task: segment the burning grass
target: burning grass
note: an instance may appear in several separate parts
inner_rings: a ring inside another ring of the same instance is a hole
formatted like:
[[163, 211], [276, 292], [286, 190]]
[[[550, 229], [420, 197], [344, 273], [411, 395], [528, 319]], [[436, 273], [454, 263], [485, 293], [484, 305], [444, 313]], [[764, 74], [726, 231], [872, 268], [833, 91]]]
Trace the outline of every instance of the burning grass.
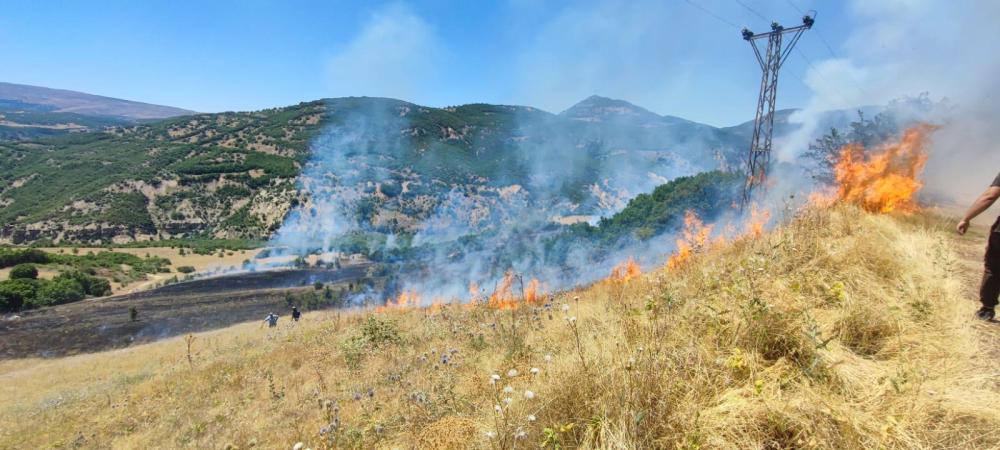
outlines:
[[[640, 273], [625, 263], [610, 280], [576, 292], [529, 296], [531, 288], [512, 275], [488, 297], [477, 287], [469, 290], [478, 301], [471, 307], [447, 304], [434, 309], [393, 308], [381, 315], [369, 311], [310, 313], [299, 323], [268, 332], [251, 323], [196, 336], [188, 353], [185, 341], [176, 339], [120, 351], [48, 361], [11, 361], [0, 364], [5, 383], [0, 386], [0, 447], [33, 448], [59, 446], [110, 447], [289, 448], [298, 441], [311, 448], [556, 448], [926, 448], [980, 448], [1000, 445], [996, 362], [973, 359], [983, 353], [967, 318], [974, 305], [961, 298], [958, 281], [950, 271], [955, 259], [938, 230], [845, 207], [809, 212], [778, 230], [717, 247], [694, 226], [691, 240], [705, 249], [679, 266]], [[520, 307], [498, 307], [516, 298]]]
[[905, 130], [898, 141], [885, 143], [868, 152], [861, 144], [853, 143], [843, 147], [834, 166], [835, 187], [829, 191], [815, 193], [812, 197], [813, 202], [824, 205], [840, 202], [855, 204], [868, 211], [882, 213], [896, 212], [911, 213], [918, 210], [917, 195], [924, 186], [920, 178], [928, 158], [926, 151], [930, 135], [937, 127], [927, 124], [920, 124]]

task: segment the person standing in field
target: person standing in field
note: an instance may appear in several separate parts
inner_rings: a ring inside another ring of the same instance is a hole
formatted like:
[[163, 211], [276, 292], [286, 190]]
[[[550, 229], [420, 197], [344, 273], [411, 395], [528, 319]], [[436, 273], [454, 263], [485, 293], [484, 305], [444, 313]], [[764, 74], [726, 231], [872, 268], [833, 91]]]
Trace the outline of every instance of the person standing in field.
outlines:
[[298, 322], [301, 316], [301, 312], [299, 311], [297, 307], [293, 306], [292, 309], [292, 317], [293, 321]]
[[277, 326], [278, 317], [279, 316], [272, 312], [266, 316], [264, 320], [268, 325], [269, 328], [273, 328]]
[[[980, 299], [982, 306], [976, 313], [977, 318], [987, 321], [992, 321], [995, 317], [995, 308], [1000, 297], [1000, 218], [999, 216], [992, 226], [988, 237], [985, 258], [984, 274], [980, 289]], [[958, 224], [956, 228], [959, 235], [964, 235], [970, 226], [970, 222], [993, 205], [1000, 196], [1000, 176], [999, 174], [990, 187], [983, 192], [972, 205]]]

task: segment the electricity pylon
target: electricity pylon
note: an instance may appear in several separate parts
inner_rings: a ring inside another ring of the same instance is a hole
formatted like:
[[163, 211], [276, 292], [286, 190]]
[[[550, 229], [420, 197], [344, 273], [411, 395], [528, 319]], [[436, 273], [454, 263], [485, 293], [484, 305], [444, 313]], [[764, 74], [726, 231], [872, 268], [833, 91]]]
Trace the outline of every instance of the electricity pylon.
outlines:
[[[762, 71], [762, 76], [751, 144], [748, 159], [747, 177], [744, 189], [741, 206], [744, 209], [751, 199], [754, 188], [765, 182], [770, 161], [774, 115], [779, 70], [804, 31], [811, 28], [814, 23], [814, 17], [806, 15], [802, 19], [802, 25], [791, 28], [785, 28], [776, 22], [771, 23], [772, 31], [756, 34], [745, 27], [742, 31], [743, 39], [751, 44]], [[757, 42], [764, 39], [768, 41], [765, 55], [763, 56]], [[793, 34], [787, 44], [783, 46], [783, 38], [784, 34]]]

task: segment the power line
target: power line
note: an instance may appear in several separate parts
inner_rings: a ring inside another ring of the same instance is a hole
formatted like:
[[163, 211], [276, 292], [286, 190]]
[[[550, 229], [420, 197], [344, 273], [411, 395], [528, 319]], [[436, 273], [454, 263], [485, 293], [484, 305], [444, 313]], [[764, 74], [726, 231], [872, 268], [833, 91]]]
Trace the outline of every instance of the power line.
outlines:
[[737, 3], [761, 19], [766, 22], [769, 22], [769, 19], [768, 19], [764, 16], [740, 0], [735, 0]]
[[[823, 79], [824, 85], [826, 82], [825, 77], [820, 71], [816, 69], [812, 62], [801, 49], [797, 48], [795, 50], [806, 63], [809, 69]], [[838, 59], [838, 56], [829, 43], [825, 38], [820, 30], [816, 28], [816, 34], [833, 59]], [[862, 96], [868, 97], [868, 93], [854, 75], [848, 70], [847, 77]], [[791, 0], [785, 0], [788, 4], [801, 13], [803, 11]], [[810, 11], [813, 13], [813, 17], [815, 17], [815, 11]]]
[[723, 23], [737, 29], [741, 27], [730, 21], [695, 3], [690, 0], [685, 0], [686, 3], [696, 8]]
[[800, 9], [792, 0], [786, 0], [787, 3], [795, 9], [801, 14], [805, 15], [805, 12]]

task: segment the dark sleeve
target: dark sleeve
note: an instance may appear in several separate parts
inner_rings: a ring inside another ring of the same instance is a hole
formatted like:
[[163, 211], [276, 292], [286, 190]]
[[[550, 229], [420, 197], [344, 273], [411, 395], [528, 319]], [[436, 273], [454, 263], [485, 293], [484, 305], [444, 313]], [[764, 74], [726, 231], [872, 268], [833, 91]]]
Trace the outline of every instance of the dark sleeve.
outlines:
[[996, 179], [993, 182], [991, 186], [998, 187], [1000, 187], [1000, 175], [998, 175]]

